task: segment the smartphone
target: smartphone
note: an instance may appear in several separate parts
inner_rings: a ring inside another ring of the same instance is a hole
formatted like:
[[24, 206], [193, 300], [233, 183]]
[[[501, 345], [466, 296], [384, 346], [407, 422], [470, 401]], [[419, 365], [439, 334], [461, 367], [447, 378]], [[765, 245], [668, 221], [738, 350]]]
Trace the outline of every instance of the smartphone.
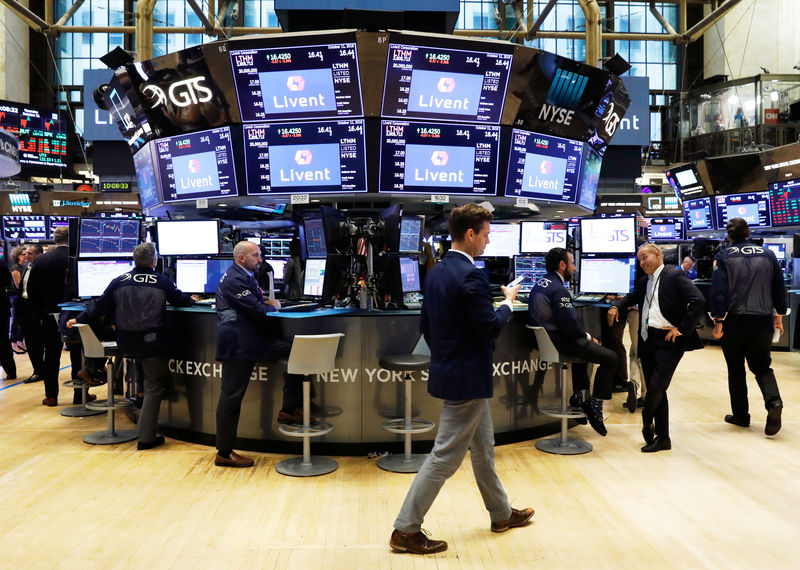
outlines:
[[515, 279], [509, 283], [506, 287], [510, 288], [515, 286], [520, 283], [525, 279], [525, 276], [520, 276]]

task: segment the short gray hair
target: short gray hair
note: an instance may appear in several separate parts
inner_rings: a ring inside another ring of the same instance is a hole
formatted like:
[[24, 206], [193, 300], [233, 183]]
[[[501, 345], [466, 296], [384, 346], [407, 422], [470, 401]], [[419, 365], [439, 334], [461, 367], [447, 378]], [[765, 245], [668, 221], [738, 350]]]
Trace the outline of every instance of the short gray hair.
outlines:
[[637, 252], [637, 256], [639, 251], [646, 249], [650, 249], [654, 253], [659, 256], [663, 257], [663, 253], [661, 248], [656, 244], [651, 242], [647, 242], [640, 246]]
[[148, 269], [152, 268], [154, 262], [157, 258], [157, 252], [153, 243], [149, 242], [145, 242], [137, 245], [133, 252], [133, 257], [135, 265], [137, 269]]
[[68, 243], [69, 237], [69, 228], [66, 226], [60, 226], [55, 229], [53, 234], [54, 238], [54, 242], [57, 244], [64, 244]]

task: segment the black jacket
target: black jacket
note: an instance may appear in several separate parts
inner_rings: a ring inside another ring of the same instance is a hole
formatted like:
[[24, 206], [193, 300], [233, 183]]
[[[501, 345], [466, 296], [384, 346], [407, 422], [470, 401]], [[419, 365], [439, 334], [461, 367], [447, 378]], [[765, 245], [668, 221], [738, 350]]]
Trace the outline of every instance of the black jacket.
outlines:
[[445, 255], [444, 259], [431, 270], [424, 283], [424, 297], [421, 313], [420, 328], [431, 350], [431, 360], [427, 391], [434, 397], [447, 400], [463, 400], [489, 398], [493, 395], [492, 369], [494, 342], [506, 324], [511, 320], [512, 312], [506, 305], [494, 310], [489, 282], [483, 271], [475, 267], [466, 256], [451, 250]]
[[56, 247], [37, 257], [31, 265], [27, 288], [29, 300], [38, 318], [42, 318], [50, 313], [56, 313], [60, 311], [58, 304], [64, 302], [65, 285], [68, 261], [68, 247], [65, 245]]
[[734, 314], [767, 316], [773, 314], [773, 309], [779, 314], [786, 314], [786, 291], [780, 266], [775, 255], [771, 250], [756, 245], [748, 241], [742, 241], [720, 250], [715, 257], [716, 263], [712, 276], [712, 283], [710, 303], [712, 316], [716, 318], [722, 318], [728, 313]]
[[[660, 310], [665, 319], [677, 327], [682, 336], [678, 337], [675, 342], [685, 350], [695, 350], [703, 347], [696, 330], [696, 326], [702, 316], [705, 306], [705, 299], [702, 294], [682, 270], [673, 266], [664, 266], [658, 281], [658, 301]], [[637, 281], [634, 290], [612, 305], [622, 309], [637, 305], [642, 309], [647, 289], [648, 275]]]
[[542, 277], [537, 279], [529, 295], [528, 313], [530, 325], [544, 327], [556, 346], [575, 340], [587, 338], [586, 331], [579, 322], [570, 291], [565, 286], [559, 274], [555, 272], [551, 272]]

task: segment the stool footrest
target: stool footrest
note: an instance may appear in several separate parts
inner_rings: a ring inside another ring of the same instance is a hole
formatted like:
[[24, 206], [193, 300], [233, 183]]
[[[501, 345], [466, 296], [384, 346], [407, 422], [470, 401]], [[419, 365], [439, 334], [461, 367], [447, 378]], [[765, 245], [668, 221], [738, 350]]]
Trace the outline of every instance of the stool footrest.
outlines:
[[64, 381], [61, 385], [67, 388], [81, 389], [85, 386], [89, 386], [83, 381], [78, 379], [74, 379], [72, 380]]
[[334, 427], [332, 424], [326, 423], [318, 423], [318, 424], [306, 427], [298, 424], [281, 424], [279, 427], [279, 432], [291, 437], [316, 437], [325, 435], [333, 431]]
[[392, 433], [403, 434], [412, 433], [422, 433], [430, 431], [434, 429], [435, 423], [428, 420], [413, 418], [407, 424], [405, 418], [389, 419], [380, 425], [383, 429]]
[[586, 417], [586, 415], [583, 411], [575, 410], [571, 408], [564, 409], [560, 406], [543, 406], [538, 409], [540, 413], [548, 416], [560, 418], [577, 419]]
[[128, 400], [124, 399], [116, 400], [111, 404], [108, 399], [99, 399], [91, 402], [86, 403], [85, 405], [87, 409], [96, 410], [110, 410], [126, 408], [132, 404]]
[[553, 454], [564, 455], [575, 455], [587, 453], [592, 451], [593, 447], [590, 443], [576, 438], [567, 438], [566, 442], [562, 442], [560, 437], [556, 437], [537, 441], [534, 446], [541, 451]]

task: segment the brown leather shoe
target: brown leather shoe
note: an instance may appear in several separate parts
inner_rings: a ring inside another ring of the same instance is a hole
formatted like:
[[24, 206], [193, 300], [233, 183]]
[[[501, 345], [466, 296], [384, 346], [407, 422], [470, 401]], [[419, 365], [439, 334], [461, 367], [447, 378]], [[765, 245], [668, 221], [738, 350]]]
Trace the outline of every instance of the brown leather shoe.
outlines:
[[530, 520], [534, 513], [534, 509], [529, 507], [521, 510], [513, 509], [512, 507], [512, 513], [509, 519], [502, 521], [491, 523], [491, 531], [496, 533], [508, 531], [511, 528], [523, 526]]
[[[302, 409], [297, 408], [291, 413], [279, 411], [277, 418], [278, 424], [297, 424], [302, 425], [303, 423]], [[319, 422], [316, 417], [310, 415], [309, 421], [309, 425], [315, 425]]]
[[238, 468], [250, 467], [254, 465], [254, 460], [240, 455], [235, 452], [231, 452], [231, 457], [227, 458], [220, 456], [218, 453], [215, 458], [215, 465]]
[[89, 386], [93, 387], [99, 386], [106, 383], [104, 381], [95, 380], [89, 373], [82, 369], [77, 372], [76, 376]]
[[408, 552], [416, 554], [431, 554], [445, 551], [448, 547], [447, 542], [440, 540], [430, 540], [426, 534], [422, 531], [415, 533], [405, 533], [395, 529], [391, 536], [389, 544], [392, 549], [401, 552]]
[[58, 405], [57, 398], [47, 397], [46, 397], [42, 400], [42, 404], [46, 406], [53, 407], [57, 406]]

